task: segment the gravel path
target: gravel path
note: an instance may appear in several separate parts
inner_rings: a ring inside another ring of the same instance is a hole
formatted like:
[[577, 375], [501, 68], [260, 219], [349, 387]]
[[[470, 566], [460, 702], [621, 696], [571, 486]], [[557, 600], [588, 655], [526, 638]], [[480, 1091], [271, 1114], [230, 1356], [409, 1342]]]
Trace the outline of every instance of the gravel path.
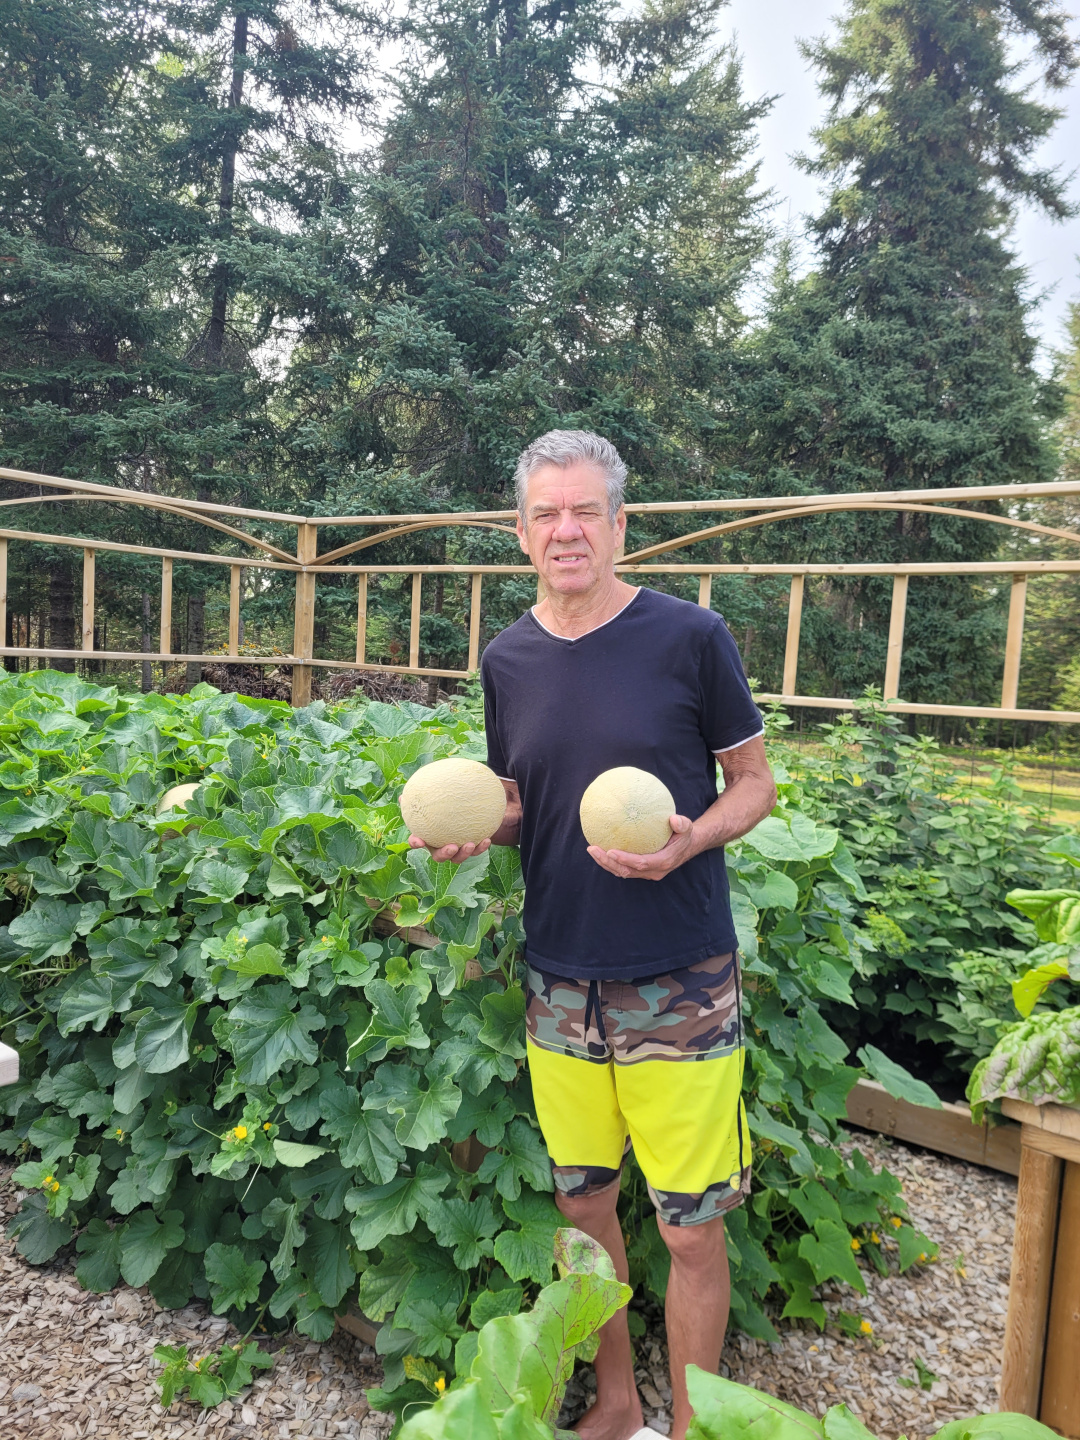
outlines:
[[[230, 1330], [198, 1304], [176, 1312], [161, 1311], [147, 1294], [122, 1287], [106, 1297], [83, 1292], [63, 1259], [38, 1270], [24, 1263], [7, 1240], [0, 1242], [0, 1435], [9, 1440], [190, 1440], [286, 1440], [295, 1435], [383, 1440], [391, 1420], [368, 1411], [363, 1391], [381, 1377], [373, 1351], [341, 1334], [322, 1347], [294, 1338], [282, 1344], [273, 1372], [260, 1375], [246, 1396], [204, 1414], [178, 1402], [167, 1416], [156, 1403], [154, 1345], [187, 1343], [196, 1354], [218, 1347]], [[839, 1283], [822, 1296], [830, 1316], [842, 1309], [863, 1315], [873, 1325], [873, 1336], [853, 1341], [829, 1325], [823, 1335], [807, 1322], [783, 1326], [783, 1343], [772, 1347], [736, 1335], [725, 1347], [723, 1373], [819, 1413], [843, 1399], [882, 1440], [929, 1435], [949, 1420], [994, 1409], [1007, 1299], [1015, 1191], [1013, 1179], [872, 1137], [859, 1137], [858, 1145], [877, 1166], [885, 1160], [900, 1175], [914, 1220], [941, 1245], [941, 1259], [906, 1275], [881, 1278], [866, 1265], [867, 1300]], [[667, 1434], [666, 1350], [661, 1334], [637, 1342], [639, 1384], [651, 1426]], [[588, 1402], [591, 1371], [581, 1370], [567, 1399], [576, 1412]], [[15, 1192], [2, 1185], [0, 1207], [7, 1215], [15, 1209]], [[930, 1389], [921, 1389], [917, 1358]]]

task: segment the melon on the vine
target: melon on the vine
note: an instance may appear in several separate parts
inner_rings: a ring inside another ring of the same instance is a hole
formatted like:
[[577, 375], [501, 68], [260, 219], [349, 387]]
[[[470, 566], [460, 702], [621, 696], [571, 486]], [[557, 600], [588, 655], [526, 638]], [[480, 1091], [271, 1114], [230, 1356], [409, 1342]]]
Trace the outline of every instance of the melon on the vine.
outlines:
[[636, 854], [652, 854], [662, 849], [671, 837], [669, 817], [676, 812], [674, 800], [666, 786], [654, 775], [635, 767], [623, 766], [604, 771], [584, 791], [579, 812], [582, 829], [589, 844], [608, 850], [619, 850]]
[[505, 813], [506, 797], [502, 783], [486, 765], [460, 757], [450, 757], [421, 766], [404, 785], [400, 797], [402, 816], [411, 832], [433, 848], [489, 839], [500, 827]]
[[201, 782], [179, 784], [166, 791], [159, 802], [157, 808], [157, 815], [172, 809], [186, 810], [188, 804]]

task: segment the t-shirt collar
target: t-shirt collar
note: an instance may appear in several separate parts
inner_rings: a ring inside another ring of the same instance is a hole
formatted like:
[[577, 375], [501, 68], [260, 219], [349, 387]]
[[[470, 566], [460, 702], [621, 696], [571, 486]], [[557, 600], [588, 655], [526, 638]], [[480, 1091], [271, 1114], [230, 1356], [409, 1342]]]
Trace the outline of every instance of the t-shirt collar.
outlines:
[[638, 587], [623, 607], [614, 615], [579, 636], [567, 637], [551, 630], [540, 621], [535, 613], [535, 607], [530, 607], [529, 614], [538, 627], [551, 637], [568, 644], [574, 644], [619, 619], [630, 607], [641, 593], [642, 587]]

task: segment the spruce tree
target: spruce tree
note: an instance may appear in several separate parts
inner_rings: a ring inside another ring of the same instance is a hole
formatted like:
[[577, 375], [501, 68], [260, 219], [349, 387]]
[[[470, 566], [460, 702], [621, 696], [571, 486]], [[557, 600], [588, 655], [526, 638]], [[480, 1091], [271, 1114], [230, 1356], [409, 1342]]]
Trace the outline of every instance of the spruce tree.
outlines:
[[[5, 56], [0, 121], [6, 142], [0, 162], [0, 350], [0, 459], [8, 465], [166, 493], [269, 506], [305, 493], [307, 454], [298, 470], [275, 407], [281, 388], [278, 351], [343, 305], [329, 234], [346, 191], [345, 162], [335, 128], [344, 113], [354, 117], [370, 99], [364, 52], [374, 24], [349, 3], [184, 4], [0, 1], [0, 46]], [[140, 511], [51, 505], [25, 516], [31, 526], [214, 549], [214, 532]], [[51, 644], [67, 648], [73, 639], [73, 551], [54, 555], [46, 599], [21, 547], [13, 553], [13, 592], [27, 614], [49, 608]], [[100, 594], [118, 606], [137, 644], [144, 629], [143, 593], [157, 582], [114, 557], [103, 563]], [[178, 602], [190, 593], [189, 615], [178, 612], [186, 648], [203, 649], [204, 571], [177, 570]]]
[[[594, 428], [616, 441], [631, 466], [633, 498], [651, 499], [712, 494], [727, 440], [728, 372], [744, 320], [740, 294], [766, 239], [751, 152], [762, 104], [743, 99], [737, 59], [714, 37], [718, 0], [666, 0], [630, 17], [610, 0], [528, 5], [524, 0], [419, 0], [410, 7], [395, 104], [375, 150], [357, 218], [363, 270], [355, 345], [324, 352], [338, 384], [308, 401], [320, 414], [328, 508], [389, 510], [503, 507], [516, 454], [527, 441], [552, 426]], [[368, 553], [373, 560], [516, 558], [516, 546], [486, 532], [438, 533]], [[422, 650], [432, 659], [463, 661], [463, 592], [450, 585], [432, 596], [439, 614], [426, 617]], [[488, 587], [487, 613], [496, 623], [515, 618], [535, 587], [508, 584]], [[382, 588], [386, 632], [400, 645], [409, 598]], [[638, 525], [629, 545], [650, 539], [650, 530]]]
[[[826, 205], [811, 227], [818, 265], [800, 284], [783, 277], [753, 359], [756, 369], [743, 394], [754, 428], [747, 444], [763, 486], [775, 493], [919, 488], [1046, 480], [1054, 475], [1055, 453], [1048, 427], [1057, 395], [1035, 370], [1025, 275], [1010, 248], [1009, 229], [1018, 204], [1032, 203], [1059, 217], [1068, 214], [1061, 176], [1038, 168], [1030, 157], [1060, 113], [1026, 88], [1011, 57], [1017, 47], [1029, 49], [1037, 76], [1050, 91], [1065, 84], [1077, 62], [1063, 10], [1039, 0], [850, 0], [836, 40], [806, 47], [831, 106], [807, 167], [829, 187]], [[1000, 680], [1001, 597], [965, 580], [914, 580], [911, 584], [901, 686], [906, 699], [990, 701]], [[942, 517], [863, 514], [795, 523], [756, 542], [757, 555], [791, 552], [828, 560], [978, 560], [997, 552], [999, 528]], [[815, 587], [804, 630], [803, 684], [825, 693], [849, 693], [882, 678], [889, 608], [889, 584], [864, 579]]]

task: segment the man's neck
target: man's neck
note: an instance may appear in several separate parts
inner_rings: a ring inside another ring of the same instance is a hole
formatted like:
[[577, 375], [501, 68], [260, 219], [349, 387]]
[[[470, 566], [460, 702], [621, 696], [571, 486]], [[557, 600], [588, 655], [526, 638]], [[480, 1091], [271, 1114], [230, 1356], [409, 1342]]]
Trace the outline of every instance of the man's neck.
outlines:
[[585, 593], [562, 595], [556, 592], [547, 592], [544, 599], [533, 608], [538, 621], [548, 629], [565, 638], [578, 638], [614, 618], [634, 597], [637, 588], [619, 580], [612, 571], [604, 583]]

